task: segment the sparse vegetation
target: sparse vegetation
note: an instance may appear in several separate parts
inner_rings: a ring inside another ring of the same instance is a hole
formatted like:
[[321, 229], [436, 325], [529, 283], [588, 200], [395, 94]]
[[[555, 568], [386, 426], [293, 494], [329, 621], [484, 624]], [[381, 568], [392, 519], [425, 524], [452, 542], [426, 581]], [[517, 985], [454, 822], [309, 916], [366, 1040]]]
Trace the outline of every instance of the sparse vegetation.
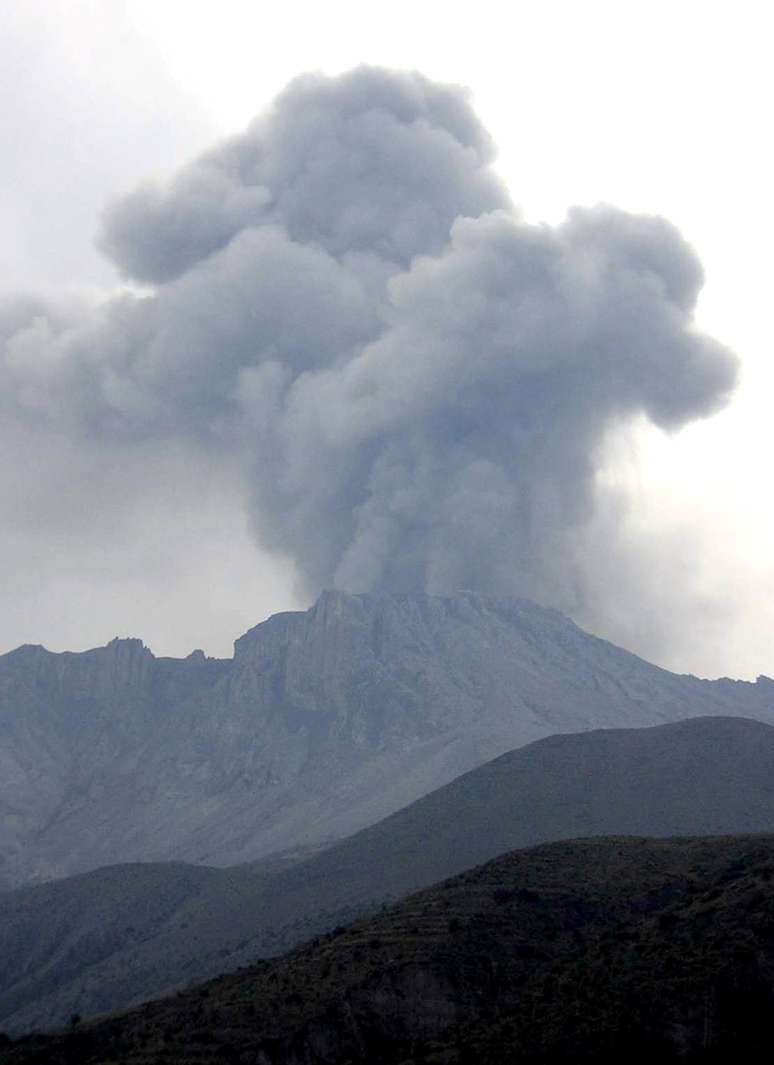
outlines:
[[547, 1065], [680, 1062], [713, 1065], [756, 1065], [769, 1057], [768, 1025], [774, 1002], [774, 837], [674, 840], [608, 839], [549, 845], [506, 856], [287, 955], [171, 998], [58, 1035], [24, 1037], [0, 1050], [1, 1065], [197, 1065], [304, 1062], [331, 1065], [369, 1061], [387, 1065], [462, 1065], [467, 1063]]

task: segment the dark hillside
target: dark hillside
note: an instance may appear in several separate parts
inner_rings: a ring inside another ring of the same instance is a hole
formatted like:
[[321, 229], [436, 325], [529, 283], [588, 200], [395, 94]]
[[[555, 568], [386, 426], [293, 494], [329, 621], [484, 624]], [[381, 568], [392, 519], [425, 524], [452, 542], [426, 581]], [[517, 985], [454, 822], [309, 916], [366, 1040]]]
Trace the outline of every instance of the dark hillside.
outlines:
[[254, 865], [222, 870], [176, 865], [118, 867], [0, 896], [0, 1026], [13, 1033], [60, 1024], [76, 1011], [84, 1016], [126, 1006], [284, 950], [378, 906], [521, 846], [576, 836], [725, 834], [774, 830], [774, 727], [743, 719], [704, 718], [648, 729], [598, 731], [547, 738], [496, 759], [334, 847], [294, 864]]
[[259, 1062], [263, 1065], [328, 1065], [358, 1062], [534, 1062], [693, 1061], [754, 1063], [770, 1059], [769, 1022], [774, 1000], [774, 837], [659, 841], [617, 838], [553, 844], [511, 854], [412, 897], [378, 915], [277, 959], [68, 1034], [22, 1039], [0, 1056], [3, 1065], [107, 1064], [156, 1065]]

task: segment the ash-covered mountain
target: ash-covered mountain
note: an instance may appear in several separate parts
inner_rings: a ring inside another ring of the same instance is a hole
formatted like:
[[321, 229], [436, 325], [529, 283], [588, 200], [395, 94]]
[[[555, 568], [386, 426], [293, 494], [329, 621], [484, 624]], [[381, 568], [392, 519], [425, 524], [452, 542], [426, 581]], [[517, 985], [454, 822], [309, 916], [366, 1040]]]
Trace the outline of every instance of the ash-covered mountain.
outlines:
[[315, 845], [357, 831], [500, 753], [553, 733], [657, 724], [697, 715], [740, 715], [774, 723], [774, 682], [707, 681], [671, 674], [582, 631], [563, 615], [522, 600], [489, 598], [468, 594], [452, 597], [326, 592], [309, 611], [276, 615], [236, 640], [233, 660], [212, 660], [197, 652], [183, 660], [157, 658], [138, 640], [116, 640], [105, 647], [81, 653], [53, 654], [38, 646], [24, 646], [0, 658], [0, 875], [6, 887], [35, 879], [63, 876], [117, 862], [176, 859], [225, 865], [282, 850]]

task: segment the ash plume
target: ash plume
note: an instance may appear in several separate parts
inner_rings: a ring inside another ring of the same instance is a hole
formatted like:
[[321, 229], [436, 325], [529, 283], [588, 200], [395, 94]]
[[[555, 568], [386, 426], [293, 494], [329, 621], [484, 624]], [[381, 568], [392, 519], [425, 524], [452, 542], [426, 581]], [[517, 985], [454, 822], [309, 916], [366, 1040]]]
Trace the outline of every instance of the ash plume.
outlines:
[[165, 185], [146, 185], [106, 209], [99, 244], [126, 277], [149, 288], [113, 297], [96, 308], [52, 308], [32, 299], [0, 307], [0, 404], [16, 418], [43, 422], [80, 439], [191, 444], [192, 462], [204, 448], [226, 457], [242, 474], [254, 532], [263, 546], [292, 558], [305, 595], [323, 588], [449, 591], [462, 588], [533, 596], [561, 607], [578, 600], [581, 575], [574, 565], [576, 539], [595, 510], [595, 475], [608, 431], [642, 415], [670, 431], [721, 408], [735, 384], [737, 360], [725, 347], [694, 329], [693, 313], [703, 274], [694, 253], [669, 222], [604, 206], [574, 209], [559, 227], [525, 224], [492, 167], [493, 146], [463, 91], [410, 74], [363, 68], [337, 78], [299, 77], [252, 126], [187, 165]]

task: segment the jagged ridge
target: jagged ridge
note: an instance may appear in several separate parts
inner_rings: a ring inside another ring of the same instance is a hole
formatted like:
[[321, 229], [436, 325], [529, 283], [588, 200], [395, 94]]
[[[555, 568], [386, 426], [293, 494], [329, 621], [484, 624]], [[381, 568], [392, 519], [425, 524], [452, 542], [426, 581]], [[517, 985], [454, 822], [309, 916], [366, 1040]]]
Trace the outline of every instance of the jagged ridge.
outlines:
[[175, 859], [225, 864], [346, 835], [376, 820], [494, 756], [547, 734], [603, 727], [650, 725], [698, 714], [744, 715], [774, 722], [774, 684], [707, 680], [673, 675], [580, 630], [561, 614], [524, 601], [466, 594], [454, 597], [326, 594], [309, 611], [276, 615], [238, 639], [233, 660], [211, 660], [197, 653], [184, 660], [157, 659], [137, 640], [121, 640], [82, 654], [54, 654], [28, 645], [0, 658], [0, 874], [7, 883], [69, 874], [120, 861]]

